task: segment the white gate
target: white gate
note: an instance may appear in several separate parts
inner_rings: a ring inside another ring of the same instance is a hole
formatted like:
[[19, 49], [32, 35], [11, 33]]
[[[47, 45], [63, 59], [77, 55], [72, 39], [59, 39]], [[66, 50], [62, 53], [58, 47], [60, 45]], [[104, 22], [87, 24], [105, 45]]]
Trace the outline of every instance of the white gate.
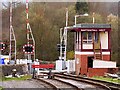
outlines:
[[71, 73], [75, 72], [75, 60], [68, 60], [67, 62], [66, 60], [67, 72], [67, 73]]

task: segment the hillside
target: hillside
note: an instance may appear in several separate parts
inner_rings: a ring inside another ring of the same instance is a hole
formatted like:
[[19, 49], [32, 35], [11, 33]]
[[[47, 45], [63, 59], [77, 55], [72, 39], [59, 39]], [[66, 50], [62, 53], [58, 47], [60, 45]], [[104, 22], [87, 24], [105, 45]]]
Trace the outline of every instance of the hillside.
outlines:
[[[36, 44], [36, 58], [43, 60], [49, 60], [53, 61], [53, 60], [57, 59], [59, 54], [57, 50], [57, 45], [59, 42], [59, 29], [65, 26], [65, 16], [66, 8], [68, 8], [69, 12], [69, 26], [70, 26], [74, 24], [74, 15], [76, 14], [75, 7], [75, 3], [67, 3], [69, 2], [63, 3], [42, 3], [39, 2], [35, 3], [30, 3], [29, 6], [29, 19], [32, 30], [35, 38]], [[115, 42], [118, 42], [118, 19], [116, 16], [118, 13], [118, 3], [94, 2], [88, 2], [88, 8], [89, 14], [90, 14], [88, 18], [81, 17], [78, 21], [81, 23], [87, 22], [88, 23], [92, 23], [92, 13], [95, 12], [95, 17], [96, 23], [108, 23], [112, 24], [112, 30], [113, 28], [111, 35], [112, 43], [115, 43], [113, 44], [112, 45], [112, 60], [119, 62], [118, 55], [118, 43]], [[25, 43], [26, 45], [26, 21], [25, 4], [22, 3], [13, 9], [13, 27], [15, 31], [17, 42], [17, 58], [24, 58], [24, 55], [22, 51], [22, 47]], [[3, 40], [7, 42], [9, 44], [9, 8], [7, 9], [3, 9], [2, 15], [3, 17], [2, 18], [3, 34]], [[73, 42], [74, 44], [74, 40], [73, 34], [68, 33], [68, 51], [70, 51], [74, 49]], [[9, 46], [8, 44], [8, 46], [6, 51], [8, 52]]]
[[112, 13], [112, 14], [117, 15], [118, 15], [118, 3], [116, 2], [89, 2], [88, 5], [89, 3], [89, 8], [90, 12], [95, 12], [100, 14], [104, 16], [106, 16]]
[[[30, 25], [32, 29], [36, 43], [36, 58], [44, 60], [54, 60], [58, 58], [57, 43], [59, 43], [59, 30], [60, 28], [65, 26], [65, 17], [66, 7], [68, 7], [71, 12], [69, 13], [71, 14], [70, 17], [73, 17], [75, 13], [74, 12], [74, 3], [30, 3], [29, 6], [29, 19]], [[20, 3], [17, 7], [13, 8], [13, 28], [14, 28], [17, 41], [17, 58], [24, 58], [24, 54], [22, 52], [22, 47], [25, 43], [26, 45], [26, 21], [25, 4]], [[3, 31], [3, 40], [9, 43], [9, 7], [8, 9], [4, 9], [2, 15], [3, 13], [3, 18], [2, 16], [3, 22], [2, 21]], [[9, 44], [8, 47], [6, 48], [9, 48]], [[71, 21], [70, 23], [72, 23]]]

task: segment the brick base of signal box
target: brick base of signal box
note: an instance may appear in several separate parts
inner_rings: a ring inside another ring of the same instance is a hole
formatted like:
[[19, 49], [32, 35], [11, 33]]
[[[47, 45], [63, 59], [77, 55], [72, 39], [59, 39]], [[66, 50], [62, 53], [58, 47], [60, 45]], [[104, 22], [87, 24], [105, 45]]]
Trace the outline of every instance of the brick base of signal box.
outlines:
[[[104, 76], [106, 72], [107, 73], [112, 73], [110, 72], [114, 73], [117, 72], [118, 69], [117, 68], [113, 69], [103, 68], [88, 68], [88, 57], [92, 56], [94, 55], [82, 55], [76, 54], [76, 66], [75, 64], [76, 68], [76, 75], [85, 75], [90, 77], [95, 76]], [[103, 60], [108, 61], [110, 60], [110, 55], [104, 55], [102, 56]]]

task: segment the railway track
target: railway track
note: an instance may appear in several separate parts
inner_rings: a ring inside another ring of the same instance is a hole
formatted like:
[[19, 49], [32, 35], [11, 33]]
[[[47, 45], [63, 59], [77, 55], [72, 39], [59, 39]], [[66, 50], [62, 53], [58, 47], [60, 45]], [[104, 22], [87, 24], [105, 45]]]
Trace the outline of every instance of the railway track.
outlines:
[[52, 90], [65, 90], [63, 89], [67, 90], [65, 89], [79, 90], [112, 90], [110, 88], [104, 85], [96, 83], [91, 82], [87, 83], [89, 82], [86, 83], [85, 81], [81, 81], [81, 80], [74, 78], [76, 77], [66, 75], [56, 74], [55, 74], [53, 79], [38, 78], [37, 80], [41, 81], [49, 85], [50, 87], [51, 85]]
[[117, 84], [103, 81], [92, 79], [78, 76], [69, 74], [70, 75], [66, 74], [56, 74], [53, 76], [57, 77], [71, 79], [75, 80], [86, 83], [90, 83], [90, 84], [102, 87], [107, 89], [108, 90], [120, 90], [120, 84]]
[[81, 89], [76, 86], [66, 82], [62, 81], [58, 79], [50, 79], [38, 78], [40, 79], [36, 79], [43, 82], [49, 85], [50, 87], [51, 85], [51, 89], [54, 90], [64, 90], [68, 89], [77, 90], [83, 90]]
[[68, 82], [72, 84], [77, 86], [77, 87], [82, 89], [83, 90], [111, 90], [109, 87], [103, 84], [94, 82], [92, 81], [84, 80], [77, 78], [68, 76], [66, 75], [56, 74], [55, 73], [54, 78], [56, 78], [65, 82]]
[[44, 83], [45, 87], [47, 85], [46, 89], [47, 88], [51, 89], [50, 88], [53, 90], [56, 90], [58, 88], [53, 84], [52, 84], [49, 82], [41, 78], [37, 78], [36, 80], [37, 80]]
[[[74, 75], [69, 74], [70, 77], [72, 77], [84, 79], [90, 80], [94, 82], [98, 82], [103, 84], [107, 86], [113, 90], [120, 90], [120, 84], [113, 83], [100, 80], [93, 79], [89, 78], [86, 78]], [[64, 75], [69, 75], [67, 74], [66, 74]]]

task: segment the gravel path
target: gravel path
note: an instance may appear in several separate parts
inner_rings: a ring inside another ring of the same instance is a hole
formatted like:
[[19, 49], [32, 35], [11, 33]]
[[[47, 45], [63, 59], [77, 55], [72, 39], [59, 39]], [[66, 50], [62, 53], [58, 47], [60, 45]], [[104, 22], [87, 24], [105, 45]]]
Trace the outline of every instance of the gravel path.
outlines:
[[31, 80], [17, 81], [11, 80], [13, 81], [8, 81], [0, 82], [0, 86], [2, 86], [4, 88], [52, 88], [50, 86], [44, 83], [37, 80], [35, 80], [31, 79]]

